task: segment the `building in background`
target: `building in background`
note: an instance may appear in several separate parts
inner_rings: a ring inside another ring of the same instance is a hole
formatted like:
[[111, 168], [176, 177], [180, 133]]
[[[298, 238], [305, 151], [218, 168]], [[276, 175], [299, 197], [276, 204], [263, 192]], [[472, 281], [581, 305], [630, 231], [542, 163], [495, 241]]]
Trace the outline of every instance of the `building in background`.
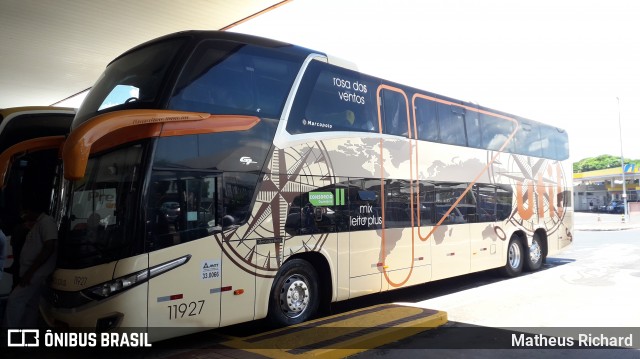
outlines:
[[[620, 213], [624, 213], [624, 207], [622, 207], [623, 197], [623, 179], [621, 166], [607, 169], [591, 171], [573, 174], [574, 184], [574, 205], [576, 211], [590, 211], [590, 203], [593, 203], [593, 210], [603, 212]], [[627, 164], [625, 168], [624, 176], [626, 184], [627, 200], [629, 203], [629, 212], [633, 212], [640, 213], [640, 204], [639, 200], [640, 182], [640, 167], [637, 167], [632, 164]]]

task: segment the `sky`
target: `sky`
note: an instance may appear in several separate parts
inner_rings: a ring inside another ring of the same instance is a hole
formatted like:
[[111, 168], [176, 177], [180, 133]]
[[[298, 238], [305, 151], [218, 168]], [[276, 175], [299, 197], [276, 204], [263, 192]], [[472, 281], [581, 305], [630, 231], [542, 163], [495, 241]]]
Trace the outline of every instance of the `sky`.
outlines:
[[564, 128], [569, 134], [572, 161], [604, 154], [619, 156], [622, 152], [625, 158], [640, 158], [640, 53], [640, 2], [631, 0], [534, 0], [295, 0], [229, 30], [286, 41], [355, 62], [361, 72]]

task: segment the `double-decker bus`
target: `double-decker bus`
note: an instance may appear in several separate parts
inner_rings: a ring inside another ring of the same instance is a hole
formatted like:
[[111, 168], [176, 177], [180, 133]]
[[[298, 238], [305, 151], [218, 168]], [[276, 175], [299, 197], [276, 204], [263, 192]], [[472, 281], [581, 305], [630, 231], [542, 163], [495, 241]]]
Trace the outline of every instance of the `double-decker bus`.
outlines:
[[305, 321], [328, 303], [498, 267], [510, 276], [540, 268], [544, 259], [572, 242], [572, 213], [567, 134], [563, 130], [509, 114], [362, 74], [326, 54], [281, 42], [234, 33], [193, 31], [168, 35], [133, 48], [111, 62], [81, 105], [62, 151], [65, 179], [58, 267], [54, 273], [45, 311], [49, 324], [65, 327], [89, 327], [99, 331], [141, 328], [154, 340], [266, 317], [276, 324], [288, 325]]
[[[0, 222], [2, 231], [8, 236], [5, 251], [7, 258], [4, 262], [4, 270], [13, 266], [13, 251], [10, 245], [11, 236], [20, 221], [21, 204], [24, 194], [29, 194], [48, 202], [53, 191], [59, 149], [69, 129], [75, 113], [75, 109], [62, 107], [32, 106], [0, 109]], [[0, 283], [0, 296], [5, 296], [11, 291], [13, 277], [5, 272]]]

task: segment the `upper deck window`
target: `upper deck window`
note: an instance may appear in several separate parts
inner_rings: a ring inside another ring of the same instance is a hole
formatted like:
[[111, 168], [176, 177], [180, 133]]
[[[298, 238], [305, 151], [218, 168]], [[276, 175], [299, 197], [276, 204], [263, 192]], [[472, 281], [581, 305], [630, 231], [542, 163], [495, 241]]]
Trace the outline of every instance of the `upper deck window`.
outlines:
[[378, 84], [358, 73], [317, 61], [312, 61], [307, 68], [291, 111], [287, 126], [287, 131], [292, 134], [329, 131], [345, 131], [378, 132], [378, 124], [375, 95]]
[[437, 104], [440, 135], [440, 140], [442, 143], [465, 146], [466, 145], [465, 124], [465, 109], [461, 107], [440, 103]]
[[463, 107], [437, 102], [417, 97], [414, 103], [417, 119], [417, 130], [419, 139], [435, 142], [439, 142], [448, 144], [466, 146], [467, 142], [465, 126], [465, 116], [467, 112]]
[[538, 157], [542, 157], [542, 150], [548, 142], [548, 138], [541, 138], [540, 129], [542, 126], [530, 123], [521, 119], [519, 131], [516, 133], [515, 140], [516, 152], [525, 155]]
[[408, 122], [407, 104], [406, 99], [401, 92], [385, 89], [381, 91], [381, 111], [382, 121], [384, 125], [384, 133], [399, 136], [407, 137], [409, 133]]
[[511, 142], [509, 142], [509, 138], [513, 132], [513, 123], [508, 120], [502, 118], [481, 113], [479, 116], [482, 141], [482, 147], [486, 149], [495, 151], [502, 150], [508, 152], [513, 152], [513, 146]]
[[569, 158], [568, 137], [567, 133], [560, 129], [550, 126], [541, 126], [541, 138], [546, 139], [542, 144], [542, 152], [544, 157], [562, 160]]
[[418, 139], [435, 142], [439, 139], [439, 127], [436, 109], [436, 102], [427, 100], [421, 98], [417, 98], [414, 103], [415, 112], [416, 112], [417, 135]]
[[169, 102], [169, 109], [217, 114], [234, 114], [251, 115], [270, 118], [279, 118], [301, 64], [301, 60], [284, 52], [228, 41], [211, 40], [201, 43], [189, 60], [179, 79]]

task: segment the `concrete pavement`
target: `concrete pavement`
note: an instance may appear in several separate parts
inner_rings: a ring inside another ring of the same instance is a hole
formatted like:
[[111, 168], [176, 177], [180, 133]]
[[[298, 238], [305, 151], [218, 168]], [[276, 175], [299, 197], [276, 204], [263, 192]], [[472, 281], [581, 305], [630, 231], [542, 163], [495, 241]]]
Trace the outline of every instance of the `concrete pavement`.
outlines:
[[606, 231], [623, 230], [640, 228], [640, 213], [631, 213], [628, 220], [624, 220], [624, 215], [618, 214], [597, 213], [589, 212], [574, 212], [574, 229], [577, 231]]

